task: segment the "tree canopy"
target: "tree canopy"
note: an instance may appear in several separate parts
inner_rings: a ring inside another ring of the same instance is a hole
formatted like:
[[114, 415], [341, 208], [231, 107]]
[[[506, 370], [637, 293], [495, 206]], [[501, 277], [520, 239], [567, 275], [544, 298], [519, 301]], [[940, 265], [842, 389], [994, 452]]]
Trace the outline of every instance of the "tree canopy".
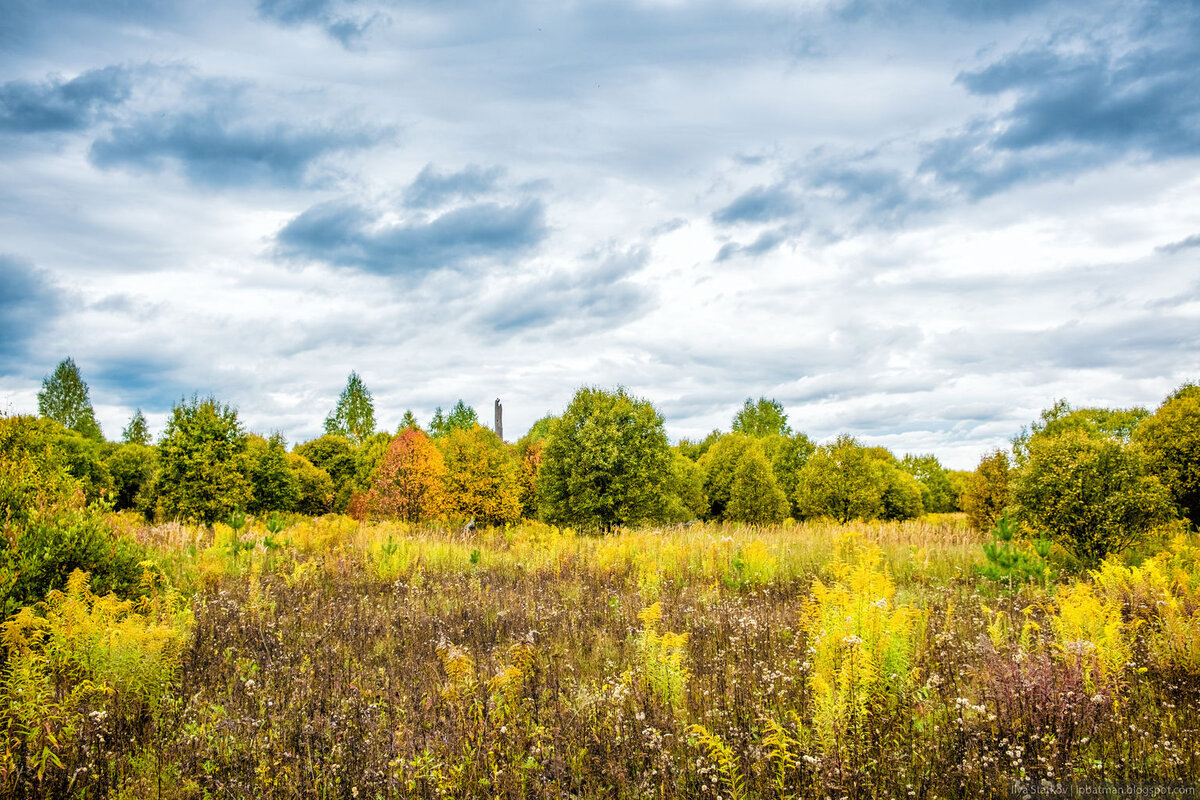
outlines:
[[725, 517], [731, 497], [732, 486], [738, 465], [755, 441], [751, 437], [742, 433], [734, 432], [723, 435], [715, 441], [699, 461], [704, 470], [704, 492], [708, 507], [707, 516], [714, 519], [720, 519]]
[[630, 396], [622, 387], [610, 392], [596, 388], [580, 388], [561, 417], [554, 420], [540, 466], [538, 484], [541, 512], [548, 521], [606, 530], [658, 517], [663, 511], [670, 469], [671, 455], [662, 417], [648, 401]]
[[1173, 392], [1154, 414], [1142, 422], [1135, 432], [1134, 439], [1146, 455], [1148, 469], [1158, 476], [1186, 517], [1196, 526], [1200, 526], [1200, 386], [1188, 384]]
[[775, 524], [787, 517], [790, 507], [788, 499], [778, 484], [763, 449], [757, 442], [753, 442], [739, 461], [733, 475], [725, 517], [730, 520], [755, 525]]
[[446, 467], [446, 505], [449, 513], [465, 518], [470, 517], [482, 524], [498, 524], [519, 521], [521, 514], [520, 466], [503, 441], [490, 429], [475, 425], [468, 429], [454, 429], [437, 441]]
[[396, 517], [410, 521], [420, 521], [434, 518], [444, 513], [446, 509], [444, 486], [446, 471], [444, 460], [439, 450], [425, 433], [417, 429], [407, 429], [395, 437], [387, 447], [370, 490], [359, 504], [352, 503], [352, 509], [360, 516]]
[[52, 419], [92, 440], [103, 441], [101, 429], [95, 418], [87, 384], [83, 380], [79, 370], [72, 358], [68, 357], [58, 364], [53, 373], [45, 378], [37, 395], [39, 415]]
[[275, 433], [268, 439], [256, 436], [249, 436], [247, 451], [247, 472], [252, 488], [252, 497], [247, 509], [254, 514], [276, 511], [289, 512], [295, 510], [300, 503], [301, 491], [299, 480], [291, 466], [282, 434]]
[[878, 461], [855, 438], [841, 434], [833, 443], [819, 446], [800, 471], [797, 480], [795, 502], [798, 510], [804, 518], [829, 517], [842, 523], [858, 518], [872, 519], [879, 516], [883, 506], [883, 487], [879, 478]]
[[1023, 464], [1029, 454], [1029, 446], [1032, 439], [1039, 436], [1046, 437], [1054, 436], [1068, 430], [1078, 430], [1088, 434], [1110, 436], [1123, 442], [1129, 442], [1139, 424], [1149, 416], [1149, 411], [1140, 407], [1121, 409], [1095, 408], [1074, 408], [1064, 399], [1060, 399], [1051, 408], [1043, 410], [1039, 419], [1026, 428], [1013, 440], [1013, 452], [1018, 465]]
[[909, 454], [900, 462], [900, 466], [917, 480], [920, 486], [922, 504], [926, 512], [943, 513], [954, 510], [955, 502], [955, 493], [951, 484], [948, 471], [944, 469], [938, 459], [933, 454], [917, 455]]
[[1096, 564], [1110, 553], [1119, 552], [1136, 543], [1152, 528], [1167, 521], [1172, 515], [1172, 504], [1166, 490], [1155, 476], [1148, 474], [1143, 455], [1135, 448], [1126, 446], [1115, 437], [1094, 435], [1084, 430], [1072, 429], [1053, 435], [1031, 437], [1028, 448], [1028, 456], [1013, 485], [1013, 498], [1018, 517], [1030, 532], [1044, 532], [1088, 565]]
[[997, 449], [984, 456], [974, 472], [969, 474], [960, 501], [963, 509], [975, 527], [981, 530], [990, 530], [1004, 513], [1011, 499], [1010, 484], [1010, 459], [1004, 451]]
[[756, 402], [747, 397], [743, 406], [732, 419], [732, 431], [753, 436], [766, 436], [771, 435], [790, 436], [792, 432], [787, 423], [787, 416], [781, 404], [774, 400], [761, 397]]
[[151, 439], [147, 421], [140, 408], [136, 409], [129, 422], [122, 431], [122, 442], [125, 444], [148, 445]]
[[158, 510], [160, 516], [170, 519], [182, 519], [211, 523], [226, 516], [236, 509], [247, 507], [251, 500], [251, 486], [246, 477], [245, 454], [248, 439], [238, 419], [236, 410], [212, 397], [200, 398], [194, 395], [190, 401], [182, 401], [174, 407], [159, 445], [159, 471], [157, 480]]
[[375, 420], [373, 399], [357, 372], [352, 371], [348, 377], [346, 386], [340, 396], [336, 407], [326, 419], [324, 426], [327, 433], [344, 436], [353, 444], [359, 445], [375, 432]]
[[445, 414], [439, 406], [430, 424], [430, 435], [436, 438], [442, 437], [455, 430], [468, 430], [479, 424], [478, 416], [475, 410], [470, 406], [465, 404], [463, 400], [459, 399], [449, 413]]

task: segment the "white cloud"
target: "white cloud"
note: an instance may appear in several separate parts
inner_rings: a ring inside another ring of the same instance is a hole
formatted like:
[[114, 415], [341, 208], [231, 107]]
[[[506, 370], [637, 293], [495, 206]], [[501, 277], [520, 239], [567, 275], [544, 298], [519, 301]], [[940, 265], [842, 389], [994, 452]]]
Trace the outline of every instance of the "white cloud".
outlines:
[[[41, 378], [66, 354], [81, 364], [106, 433], [115, 437], [136, 405], [160, 425], [171, 400], [198, 390], [234, 403], [256, 431], [283, 430], [293, 442], [314, 436], [353, 368], [375, 394], [380, 422], [394, 428], [406, 407], [423, 417], [461, 397], [487, 417], [494, 397], [503, 399], [510, 438], [545, 413], [561, 410], [579, 384], [624, 385], [659, 404], [675, 437], [726, 427], [745, 396], [773, 395], [787, 406], [795, 427], [821, 439], [846, 431], [899, 451], [934, 452], [955, 467], [968, 467], [1061, 395], [1081, 404], [1154, 405], [1197, 364], [1196, 249], [1197, 157], [1157, 135], [1112, 137], [1103, 149], [1055, 138], [1057, 163], [1031, 158], [982, 200], [964, 196], [955, 173], [990, 166], [999, 140], [965, 133], [1015, 114], [1014, 95], [972, 94], [962, 79], [1046, 39], [1069, 16], [1101, 46], [1170, 48], [1134, 26], [1145, 5], [1019, 7], [967, 16], [934, 3], [640, 3], [514, 4], [502, 13], [490, 4], [259, 4], [227, 0], [188, 20], [132, 6], [108, 14], [52, 12], [19, 21], [25, 43], [0, 55], [0, 84], [58, 87], [48, 77], [121, 66], [129, 94], [43, 140], [0, 131], [0, 235], [4, 256], [51, 279], [65, 299], [0, 378], [0, 400], [26, 409]], [[359, 208], [357, 240], [280, 262], [279, 232], [314, 208]], [[480, 225], [465, 251], [456, 223], [482, 209], [527, 209], [538, 206], [512, 245], [479, 258]], [[454, 256], [414, 274], [379, 274], [396, 250], [382, 233], [429, 232], [442, 219], [437, 252]], [[96, 140], [150, 145], [162, 162], [141, 169], [136, 146], [105, 170], [88, 157]], [[948, 170], [921, 169], [932, 147], [950, 141], [968, 148]], [[720, 212], [745, 197], [784, 202], [719, 225]], [[208, 140], [178, 136], [182, 121], [214, 119]], [[1200, 64], [1183, 58], [1151, 75], [1197, 75]], [[272, 140], [289, 149], [291, 160], [272, 162], [261, 147]], [[1187, 105], [1156, 107], [1159, 122], [1191, 113]], [[1049, 89], [1029, 82], [1016, 87], [1031, 103]], [[331, 258], [370, 244], [372, 260]], [[253, 175], [204, 146], [224, 145]]]

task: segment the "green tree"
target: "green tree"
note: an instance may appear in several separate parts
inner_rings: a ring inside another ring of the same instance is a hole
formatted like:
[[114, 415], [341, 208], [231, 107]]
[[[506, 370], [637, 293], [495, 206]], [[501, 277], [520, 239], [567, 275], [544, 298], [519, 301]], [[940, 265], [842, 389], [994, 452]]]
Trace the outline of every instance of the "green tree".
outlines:
[[316, 466], [303, 456], [293, 452], [288, 455], [288, 463], [296, 477], [299, 493], [299, 497], [295, 510], [300, 513], [312, 516], [318, 516], [334, 511], [333, 505], [336, 497], [334, 484], [328, 472]]
[[698, 463], [708, 451], [723, 435], [721, 431], [713, 429], [704, 439], [698, 440], [694, 440], [686, 438], [680, 440], [676, 446], [683, 455], [693, 461]]
[[420, 429], [419, 423], [412, 411], [410, 409], [406, 409], [403, 415], [398, 429], [398, 433], [408, 429]]
[[505, 443], [491, 430], [478, 425], [467, 428], [454, 428], [437, 442], [446, 468], [445, 490], [448, 513], [465, 518], [470, 517], [482, 524], [494, 525], [518, 521], [521, 515], [520, 466]]
[[790, 436], [792, 432], [787, 423], [787, 416], [782, 405], [773, 399], [769, 400], [761, 396], [757, 402], [747, 397], [743, 406], [732, 419], [732, 431], [752, 436]]
[[352, 444], [359, 445], [375, 432], [375, 423], [373, 399], [357, 372], [352, 371], [348, 377], [346, 386], [340, 396], [336, 407], [326, 419], [324, 424], [326, 433], [345, 436]]
[[1089, 434], [1109, 436], [1123, 442], [1129, 442], [1140, 423], [1150, 415], [1145, 408], [1136, 407], [1125, 409], [1089, 408], [1075, 409], [1064, 399], [1060, 399], [1050, 408], [1043, 411], [1039, 419], [1013, 439], [1013, 451], [1017, 465], [1022, 465], [1029, 456], [1029, 442], [1036, 436], [1054, 436], [1068, 430], [1079, 430]]
[[1018, 472], [1013, 487], [1013, 500], [1018, 519], [1031, 531], [1046, 533], [1087, 565], [1095, 565], [1110, 553], [1117, 553], [1140, 541], [1148, 531], [1171, 519], [1173, 508], [1168, 492], [1156, 478], [1148, 473], [1142, 453], [1111, 436], [1098, 435], [1072, 428], [1055, 435], [1036, 435], [1029, 441], [1026, 462]]
[[789, 436], [780, 438], [779, 443], [769, 455], [773, 472], [779, 487], [788, 499], [790, 506], [789, 513], [799, 515], [794, 503], [799, 473], [816, 449], [816, 444], [803, 433], [796, 433]]
[[437, 408], [430, 426], [430, 434], [435, 438], [440, 438], [455, 430], [468, 430], [479, 424], [478, 415], [473, 408], [465, 404], [463, 400], [459, 399], [448, 415], [443, 413], [441, 407]]
[[919, 482], [923, 508], [928, 513], [946, 513], [954, 510], [956, 497], [950, 480], [948, 471], [944, 469], [936, 457], [932, 454], [920, 455], [909, 454], [900, 463], [901, 467]]
[[790, 504], [786, 496], [777, 483], [769, 462], [759, 443], [752, 443], [738, 462], [730, 489], [730, 497], [725, 516], [729, 520], [758, 525], [776, 524], [788, 515]]
[[688, 522], [703, 516], [707, 511], [707, 504], [704, 494], [704, 471], [700, 466], [680, 452], [677, 447], [672, 449], [670, 474], [666, 492], [665, 507], [662, 517], [663, 521], [676, 522]]
[[246, 510], [258, 515], [274, 511], [289, 512], [296, 509], [302, 499], [299, 481], [289, 462], [285, 441], [281, 433], [275, 432], [266, 441], [262, 437], [251, 435], [247, 441], [247, 476], [250, 482], [252, 496]]
[[972, 524], [981, 531], [991, 530], [1004, 513], [1011, 500], [1010, 483], [1010, 464], [1008, 456], [1004, 451], [997, 449], [985, 455], [981, 460], [975, 471], [968, 476], [961, 500], [962, 509], [966, 512]]
[[136, 510], [145, 513], [152, 513], [154, 504], [153, 491], [154, 481], [157, 470], [157, 452], [155, 448], [144, 444], [126, 443], [115, 448], [106, 459], [106, 464], [112, 477], [114, 493], [114, 507], [118, 510]]
[[540, 506], [546, 520], [605, 530], [654, 518], [662, 513], [671, 459], [662, 417], [648, 401], [629, 396], [622, 387], [611, 393], [597, 388], [581, 388], [561, 416], [554, 422], [544, 453], [538, 479]]
[[69, 357], [58, 364], [53, 373], [43, 380], [42, 389], [37, 395], [39, 415], [52, 419], [92, 440], [103, 441], [101, 429], [95, 419], [94, 412], [89, 396], [89, 390], [73, 360]]
[[903, 520], [916, 518], [924, 513], [921, 485], [914, 476], [902, 469], [893, 457], [890, 461], [878, 461], [878, 479], [881, 483], [881, 501], [880, 518], [888, 520]]
[[524, 436], [517, 441], [518, 448], [523, 444], [538, 442], [544, 443], [549, 436], [554, 422], [556, 418], [552, 415], [547, 415], [534, 422]]
[[1152, 416], [1144, 421], [1136, 430], [1134, 438], [1145, 454], [1148, 469], [1160, 479], [1191, 524], [1200, 527], [1200, 386], [1186, 384], [1171, 394]]
[[335, 434], [326, 434], [318, 438], [294, 447], [294, 453], [304, 458], [317, 468], [323, 470], [332, 482], [334, 496], [330, 510], [340, 513], [346, 510], [351, 497], [356, 490], [368, 488], [369, 483], [360, 486], [356, 484], [356, 461], [354, 449], [345, 437]]
[[190, 401], [182, 401], [174, 407], [158, 446], [160, 467], [157, 481], [158, 513], [161, 518], [192, 520], [209, 524], [227, 516], [237, 508], [245, 508], [251, 500], [250, 484], [245, 475], [245, 455], [247, 436], [238, 420], [236, 410], [212, 397], [200, 398], [194, 395]]
[[380, 432], [368, 438], [354, 451], [355, 468], [354, 481], [356, 489], [365, 491], [375, 484], [378, 472], [394, 439], [386, 433]]
[[871, 519], [879, 516], [883, 508], [883, 488], [877, 459], [853, 437], [841, 434], [833, 443], [819, 446], [800, 471], [797, 480], [795, 500], [796, 507], [802, 518], [829, 517], [843, 524], [857, 518]]
[[149, 445], [151, 440], [147, 421], [140, 408], [137, 408], [126, 427], [122, 430], [122, 443], [126, 444], [145, 445]]
[[113, 489], [113, 479], [106, 462], [106, 456], [111, 445], [86, 436], [78, 431], [66, 429], [51, 420], [44, 420], [47, 424], [47, 436], [56, 455], [56, 460], [65, 466], [70, 475], [77, 480], [89, 503], [108, 498]]
[[963, 500], [970, 477], [973, 472], [965, 470], [948, 470], [947, 475], [952, 501], [952, 506], [950, 510], [958, 512], [964, 511]]
[[705, 471], [704, 491], [708, 506], [708, 519], [724, 519], [730, 501], [732, 486], [738, 465], [755, 441], [745, 434], [735, 432], [723, 435], [715, 441], [700, 460], [700, 465]]

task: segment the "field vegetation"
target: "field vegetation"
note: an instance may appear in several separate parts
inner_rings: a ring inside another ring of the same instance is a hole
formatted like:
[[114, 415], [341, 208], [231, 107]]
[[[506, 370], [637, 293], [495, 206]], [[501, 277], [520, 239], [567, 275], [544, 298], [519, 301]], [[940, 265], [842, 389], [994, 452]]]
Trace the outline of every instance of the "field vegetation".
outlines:
[[582, 389], [561, 416], [541, 421], [515, 445], [503, 442], [461, 401], [423, 431], [409, 414], [395, 433], [376, 433], [370, 395], [354, 373], [319, 438], [288, 450], [281, 436], [248, 435], [232, 408], [208, 397], [181, 401], [155, 444], [139, 412], [120, 443], [104, 442], [73, 363], [65, 362], [47, 380], [41, 417], [0, 417], [0, 515], [7, 544], [0, 562], [3, 662], [0, 674], [0, 796], [22, 798], [730, 798], [1007, 796], [1013, 781], [1184, 783], [1200, 773], [1200, 542], [1194, 532], [1200, 390], [1183, 386], [1156, 411], [1053, 408], [970, 474], [948, 472], [930, 455], [897, 456], [844, 435], [820, 445], [793, 431], [777, 402], [748, 400], [728, 432], [670, 445], [654, 406], [621, 390]]

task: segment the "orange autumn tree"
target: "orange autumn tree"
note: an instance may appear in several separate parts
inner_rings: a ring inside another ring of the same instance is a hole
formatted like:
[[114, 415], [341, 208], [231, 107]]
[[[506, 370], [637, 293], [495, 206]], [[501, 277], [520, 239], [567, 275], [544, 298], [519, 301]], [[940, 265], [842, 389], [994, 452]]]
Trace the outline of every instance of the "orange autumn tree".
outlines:
[[502, 440], [491, 430], [478, 425], [467, 428], [454, 429], [437, 440], [446, 466], [445, 485], [447, 510], [449, 514], [474, 518], [478, 523], [492, 525], [518, 521], [521, 515], [520, 467]]
[[353, 504], [357, 516], [397, 517], [409, 521], [429, 520], [443, 515], [447, 511], [444, 487], [447, 472], [442, 454], [426, 434], [419, 429], [409, 428], [397, 435], [388, 446], [371, 488], [361, 500]]

